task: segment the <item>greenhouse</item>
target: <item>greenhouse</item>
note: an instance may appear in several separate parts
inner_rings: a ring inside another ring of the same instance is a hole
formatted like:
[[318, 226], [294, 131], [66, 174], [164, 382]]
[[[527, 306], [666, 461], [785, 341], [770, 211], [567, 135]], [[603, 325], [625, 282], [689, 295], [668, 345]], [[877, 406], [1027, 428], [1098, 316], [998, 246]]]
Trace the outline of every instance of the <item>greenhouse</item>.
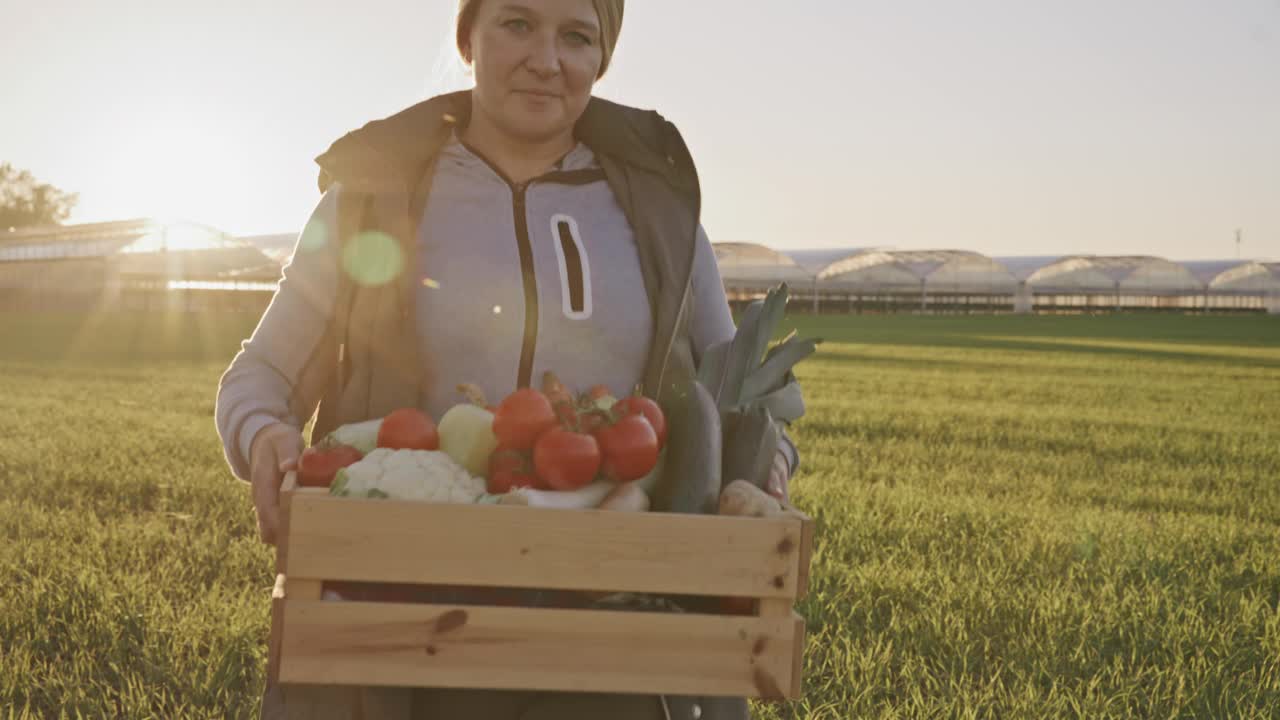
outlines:
[[765, 246], [745, 243], [715, 243], [713, 247], [725, 290], [731, 301], [753, 297], [783, 283], [798, 289], [811, 287], [815, 280], [814, 274], [783, 254]]
[[1179, 309], [1196, 307], [1194, 299], [1203, 295], [1204, 286], [1186, 266], [1164, 259], [1148, 256], [1070, 256], [1056, 260], [1028, 274], [1023, 281], [1036, 310], [1095, 308], [1128, 309]]
[[818, 273], [817, 292], [824, 298], [852, 309], [916, 309], [935, 312], [1010, 309], [1019, 284], [1003, 265], [978, 253], [960, 250], [909, 251], [875, 249], [856, 252], [828, 264]]
[[1253, 309], [1266, 307], [1273, 313], [1280, 312], [1274, 306], [1280, 299], [1280, 263], [1265, 263], [1256, 261], [1235, 259], [1218, 261], [1195, 261], [1183, 263], [1197, 278], [1204, 288], [1203, 307], [1211, 309]]
[[[865, 247], [778, 250], [760, 244], [728, 242], [712, 245], [729, 302], [738, 307], [782, 283], [789, 285], [796, 312], [931, 312], [1106, 312], [1120, 310], [1151, 310], [1197, 312], [1280, 312], [1280, 262], [1244, 259], [1177, 262], [1153, 256], [1096, 256], [1076, 255], [994, 258], [961, 249], [919, 250]], [[298, 239], [295, 233], [234, 237], [198, 222], [164, 223], [146, 219], [19, 230], [0, 233], [0, 308], [96, 308], [104, 305], [130, 308], [235, 309], [259, 312], [267, 304]]]
[[280, 264], [252, 246], [209, 227], [194, 223], [164, 223], [145, 219], [6, 232], [0, 236], [0, 307], [21, 309], [50, 308], [93, 308], [108, 306], [143, 309], [156, 306], [198, 309], [227, 305], [257, 304], [242, 290], [272, 291], [280, 275]]
[[873, 251], [881, 248], [868, 247], [866, 248], [814, 249], [804, 250], [782, 250], [781, 252], [811, 273], [815, 277], [831, 264], [857, 254]]

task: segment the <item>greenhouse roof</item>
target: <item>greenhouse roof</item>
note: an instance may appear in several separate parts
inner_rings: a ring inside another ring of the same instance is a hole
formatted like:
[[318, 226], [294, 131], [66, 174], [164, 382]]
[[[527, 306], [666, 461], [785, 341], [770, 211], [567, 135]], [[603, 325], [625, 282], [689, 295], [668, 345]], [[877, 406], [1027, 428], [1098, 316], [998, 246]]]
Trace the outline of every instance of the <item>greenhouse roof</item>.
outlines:
[[816, 275], [822, 272], [825, 268], [833, 263], [848, 257], [872, 250], [874, 248], [846, 248], [836, 249], [829, 248], [825, 249], [815, 249], [783, 250], [782, 253], [800, 265]]
[[64, 226], [29, 228], [0, 233], [0, 262], [36, 261], [75, 258], [100, 258], [112, 255], [155, 229], [157, 224], [151, 220], [134, 220]]
[[264, 254], [282, 265], [287, 263], [295, 248], [299, 234], [293, 233], [280, 234], [245, 236], [239, 237], [238, 239], [251, 245], [259, 250]]
[[1112, 291], [1170, 293], [1192, 292], [1202, 289], [1203, 285], [1187, 267], [1162, 258], [1147, 256], [1070, 256], [1039, 269], [1027, 278], [1026, 282], [1036, 290], [1069, 292]]
[[713, 247], [721, 276], [726, 282], [749, 283], [773, 283], [787, 281], [800, 281], [811, 282], [814, 278], [813, 274], [782, 253], [762, 245], [746, 243], [715, 243]]
[[888, 290], [923, 286], [951, 292], [1012, 292], [1018, 282], [1004, 266], [981, 254], [960, 250], [925, 250], [915, 251], [870, 250], [858, 253], [830, 264], [819, 276], [820, 281], [844, 290]]
[[1226, 259], [1224, 260], [1211, 260], [1183, 261], [1178, 263], [1187, 268], [1198, 280], [1205, 284], [1209, 284], [1220, 275], [1245, 265], [1258, 264], [1253, 261], [1237, 259]]
[[[897, 250], [877, 247], [800, 249], [780, 251], [761, 244], [726, 242], [712, 245], [723, 280], [741, 290], [754, 290], [781, 283], [818, 283], [837, 292], [917, 291], [994, 293], [1015, 292], [1021, 282], [1041, 293], [1148, 292], [1159, 294], [1184, 294], [1209, 290], [1231, 294], [1280, 293], [1280, 262], [1258, 260], [1218, 259], [1176, 262], [1154, 256], [1022, 256], [994, 258], [963, 249]], [[186, 222], [166, 223], [153, 218], [0, 231], [0, 263], [86, 259], [102, 259], [120, 272], [133, 275], [190, 278], [242, 277], [271, 282], [279, 278], [279, 267], [287, 262], [297, 241], [297, 233], [266, 234], [235, 238], [207, 225]]]
[[230, 275], [272, 279], [278, 279], [280, 265], [254, 247], [209, 226], [190, 222], [164, 222], [148, 219], [26, 229], [0, 234], [0, 262], [29, 262], [98, 259], [109, 263], [122, 274], [162, 278], [218, 278]]
[[1024, 281], [1037, 271], [1063, 259], [1063, 256], [1015, 256], [1011, 257], [995, 257], [991, 259], [1002, 265], [1016, 278], [1020, 281]]

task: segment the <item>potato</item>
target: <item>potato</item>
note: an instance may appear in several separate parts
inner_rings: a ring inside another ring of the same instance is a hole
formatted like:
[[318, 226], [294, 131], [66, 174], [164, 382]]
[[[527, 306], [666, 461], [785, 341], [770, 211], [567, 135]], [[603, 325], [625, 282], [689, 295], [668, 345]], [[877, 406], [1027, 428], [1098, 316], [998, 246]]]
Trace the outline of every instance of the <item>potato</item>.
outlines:
[[764, 517], [782, 514], [783, 508], [780, 502], [756, 486], [744, 480], [736, 480], [728, 485], [720, 494], [718, 514], [732, 516], [755, 517]]

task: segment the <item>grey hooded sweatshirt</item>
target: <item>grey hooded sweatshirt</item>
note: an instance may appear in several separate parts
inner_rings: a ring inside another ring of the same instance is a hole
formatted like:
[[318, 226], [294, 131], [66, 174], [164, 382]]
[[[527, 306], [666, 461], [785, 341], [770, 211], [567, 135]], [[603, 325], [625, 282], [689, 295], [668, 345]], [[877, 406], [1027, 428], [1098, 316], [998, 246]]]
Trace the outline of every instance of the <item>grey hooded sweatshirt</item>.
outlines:
[[[605, 384], [617, 398], [630, 393], [642, 379], [653, 327], [634, 234], [590, 148], [580, 143], [549, 172], [519, 186], [454, 136], [442, 149], [420, 227], [416, 291], [418, 332], [425, 373], [425, 411], [437, 420], [453, 405], [464, 401], [456, 388], [461, 383], [475, 383], [494, 403], [521, 386], [538, 386], [545, 371], [553, 371], [574, 391]], [[361, 236], [340, 249], [336, 232], [339, 185], [326, 192], [303, 231], [277, 292], [257, 328], [221, 380], [215, 417], [228, 462], [237, 478], [249, 479], [249, 450], [256, 432], [277, 421], [301, 428], [309, 418], [292, 416], [289, 400], [303, 368], [326, 331], [343, 271], [359, 281], [374, 282], [395, 264], [399, 248], [377, 236]], [[695, 361], [708, 346], [732, 338], [735, 329], [710, 241], [700, 230], [693, 276], [692, 337]], [[785, 438], [782, 444], [793, 470], [799, 462], [794, 446]], [[302, 406], [313, 409], [320, 398], [303, 398]]]

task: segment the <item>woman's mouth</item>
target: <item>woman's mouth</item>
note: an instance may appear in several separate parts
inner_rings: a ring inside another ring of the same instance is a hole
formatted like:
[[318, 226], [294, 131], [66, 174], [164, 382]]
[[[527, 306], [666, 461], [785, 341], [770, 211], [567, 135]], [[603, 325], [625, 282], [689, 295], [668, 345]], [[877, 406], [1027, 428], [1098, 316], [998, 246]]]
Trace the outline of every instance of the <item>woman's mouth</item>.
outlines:
[[520, 90], [513, 93], [519, 99], [518, 101], [527, 111], [540, 112], [550, 111], [556, 104], [561, 96], [541, 91], [526, 91]]

